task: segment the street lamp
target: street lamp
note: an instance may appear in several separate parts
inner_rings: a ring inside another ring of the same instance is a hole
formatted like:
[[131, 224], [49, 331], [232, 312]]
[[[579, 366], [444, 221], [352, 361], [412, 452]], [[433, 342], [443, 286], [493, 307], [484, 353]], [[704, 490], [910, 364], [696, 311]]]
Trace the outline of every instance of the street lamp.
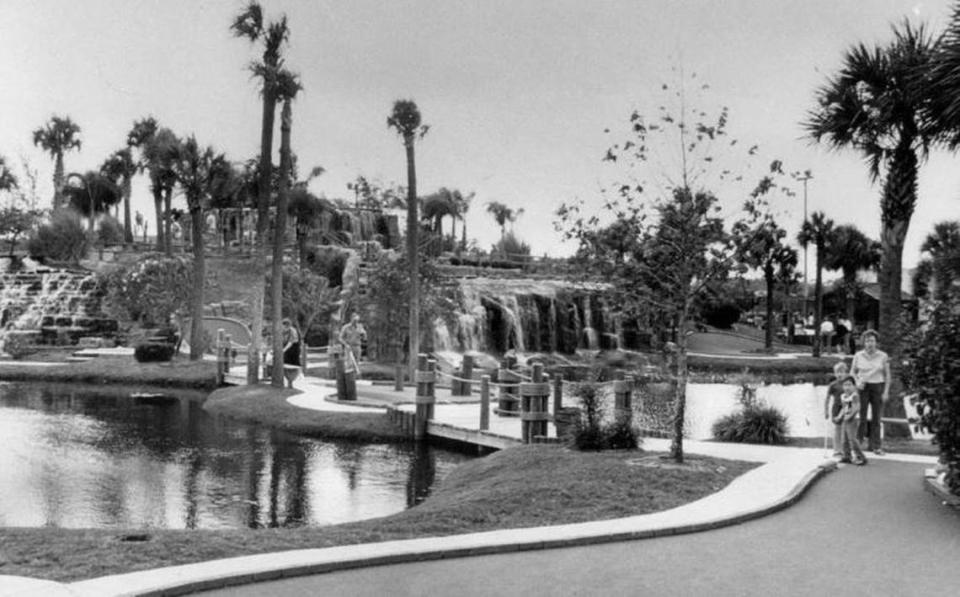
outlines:
[[[808, 262], [808, 250], [806, 241], [803, 246], [804, 269], [803, 267], [804, 283], [803, 294], [804, 300], [803, 307], [804, 327], [806, 324], [808, 309], [808, 272], [807, 268]], [[802, 181], [803, 185], [803, 223], [807, 222], [807, 182], [813, 177], [810, 169], [804, 171], [802, 175], [798, 176], [798, 180]]]

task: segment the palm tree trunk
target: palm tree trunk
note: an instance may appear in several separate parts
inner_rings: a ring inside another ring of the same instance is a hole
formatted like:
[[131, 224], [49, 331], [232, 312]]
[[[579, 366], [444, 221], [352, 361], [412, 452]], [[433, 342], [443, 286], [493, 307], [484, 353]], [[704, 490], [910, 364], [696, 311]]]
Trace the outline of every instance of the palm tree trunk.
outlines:
[[[193, 253], [194, 293], [191, 303], [191, 339], [199, 339], [203, 337], [203, 315], [205, 271], [205, 259], [203, 241], [203, 227], [204, 219], [202, 210], [198, 208], [190, 211]], [[190, 360], [194, 361], [202, 359], [202, 342], [190, 342]]]
[[817, 357], [821, 357], [821, 332], [820, 332], [823, 315], [822, 310], [823, 285], [822, 278], [824, 249], [821, 242], [817, 246], [816, 259], [815, 298], [815, 311], [813, 349], [812, 356]]
[[164, 236], [162, 199], [162, 190], [155, 188], [153, 191], [154, 204], [155, 208], [156, 230], [156, 250], [163, 253], [165, 245], [163, 236]]
[[130, 175], [124, 176], [123, 191], [123, 206], [124, 214], [123, 218], [124, 226], [124, 243], [128, 246], [133, 243], [132, 223], [130, 202], [132, 193], [132, 183]]
[[280, 170], [279, 174], [280, 184], [275, 223], [271, 283], [273, 315], [273, 341], [274, 365], [272, 370], [271, 383], [273, 387], [280, 388], [284, 387], [283, 352], [283, 341], [281, 324], [283, 317], [282, 309], [283, 297], [283, 260], [286, 223], [287, 196], [289, 188], [289, 172], [291, 165], [290, 145], [291, 123], [291, 101], [288, 97], [283, 103], [281, 119]]
[[62, 207], [62, 198], [64, 183], [64, 165], [62, 152], [58, 152], [54, 156], [55, 167], [53, 177], [54, 191], [52, 204], [55, 211]]
[[163, 215], [164, 231], [164, 251], [167, 256], [172, 256], [172, 221], [171, 208], [173, 188], [170, 186], [164, 191], [164, 211]]
[[419, 337], [420, 307], [420, 299], [418, 229], [418, 210], [416, 188], [416, 179], [414, 141], [413, 133], [404, 136], [407, 164], [408, 193], [407, 202], [407, 250], [410, 272], [410, 290], [408, 332], [409, 338], [408, 369], [409, 379], [413, 381], [420, 347]]
[[263, 328], [263, 317], [266, 270], [266, 237], [268, 226], [271, 179], [271, 159], [276, 101], [275, 93], [269, 85], [265, 85], [263, 93], [263, 105], [261, 135], [260, 169], [258, 189], [256, 235], [253, 248], [253, 265], [258, 282], [254, 286], [250, 298], [252, 315], [251, 319], [252, 347], [248, 362], [247, 380], [250, 385], [258, 382], [259, 376], [260, 351]]
[[772, 352], [774, 319], [773, 314], [773, 297], [775, 282], [775, 273], [772, 264], [768, 264], [765, 268], [764, 274], [766, 285], [766, 318], [765, 341], [765, 348], [768, 352]]

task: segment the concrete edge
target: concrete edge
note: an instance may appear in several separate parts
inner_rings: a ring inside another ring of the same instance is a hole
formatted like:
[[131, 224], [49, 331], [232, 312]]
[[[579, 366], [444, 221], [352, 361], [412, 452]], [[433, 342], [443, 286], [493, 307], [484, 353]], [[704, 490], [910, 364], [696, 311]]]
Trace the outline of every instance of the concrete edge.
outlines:
[[[479, 541], [477, 545], [448, 548], [431, 547], [418, 549], [414, 540], [391, 542], [408, 545], [408, 551], [386, 554], [349, 556], [318, 561], [269, 566], [259, 570], [253, 565], [244, 572], [211, 572], [207, 576], [183, 574], [188, 569], [212, 563], [203, 562], [75, 582], [67, 586], [79, 596], [160, 596], [185, 595], [200, 591], [308, 575], [367, 567], [534, 550], [579, 546], [694, 533], [740, 524], [784, 509], [797, 502], [813, 484], [828, 472], [836, 469], [836, 462], [831, 460], [816, 466], [805, 474], [784, 496], [769, 503], [730, 515], [693, 523], [670, 525], [657, 528], [608, 533], [593, 532], [567, 538], [496, 541], [495, 536], [488, 542]], [[321, 559], [321, 553], [331, 554], [334, 547], [312, 550], [296, 550], [282, 553], [290, 555], [299, 553], [307, 559]], [[256, 559], [277, 554], [260, 554], [223, 559], [219, 562], [247, 562], [254, 564]], [[125, 587], [119, 592], [115, 591], [119, 585]], [[531, 529], [510, 529], [507, 531], [519, 531]], [[551, 527], [538, 527], [541, 531]]]
[[960, 496], [953, 494], [936, 479], [925, 475], [922, 480], [924, 489], [929, 492], [942, 501], [943, 504], [956, 509], [960, 509]]

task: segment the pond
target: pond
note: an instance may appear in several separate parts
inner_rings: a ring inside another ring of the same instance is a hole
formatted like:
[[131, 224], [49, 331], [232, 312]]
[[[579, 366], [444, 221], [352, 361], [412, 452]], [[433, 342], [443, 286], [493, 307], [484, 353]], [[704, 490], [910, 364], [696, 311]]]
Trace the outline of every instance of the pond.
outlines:
[[79, 528], [128, 528], [215, 529], [329, 525], [392, 514], [413, 506], [427, 496], [435, 482], [471, 456], [427, 446], [361, 444], [310, 439], [212, 416], [202, 410], [203, 394], [178, 391], [176, 396], [132, 397], [134, 390], [105, 387], [0, 382], [0, 436], [5, 444], [0, 454], [0, 526]]

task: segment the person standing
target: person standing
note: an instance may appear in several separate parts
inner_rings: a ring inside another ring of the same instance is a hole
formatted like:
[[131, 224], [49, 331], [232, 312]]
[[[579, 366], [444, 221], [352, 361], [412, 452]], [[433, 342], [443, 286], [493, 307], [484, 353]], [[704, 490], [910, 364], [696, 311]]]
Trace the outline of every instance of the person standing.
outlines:
[[838, 458], [849, 457], [849, 444], [843, 441], [843, 422], [838, 422], [837, 418], [841, 411], [841, 396], [843, 392], [842, 383], [849, 375], [847, 364], [842, 361], [835, 364], [833, 368], [834, 380], [829, 384], [824, 405], [825, 419], [834, 423], [833, 442], [833, 456]]
[[834, 405], [835, 413], [832, 420], [842, 429], [841, 436], [843, 451], [840, 462], [851, 463], [851, 448], [855, 457], [853, 463], [857, 465], [864, 465], [868, 463], [864, 455], [859, 442], [856, 436], [857, 416], [861, 409], [861, 402], [856, 390], [856, 383], [853, 376], [846, 376], [842, 381], [842, 390], [838, 404]]
[[[301, 340], [299, 331], [292, 325], [290, 318], [283, 318], [282, 323], [283, 357], [282, 361], [284, 366], [291, 365], [299, 368], [301, 364]], [[295, 375], [287, 377], [290, 389], [292, 388]]]
[[360, 320], [359, 314], [353, 313], [349, 322], [342, 327], [339, 334], [339, 340], [351, 357], [350, 361], [358, 378], [360, 374], [359, 362], [362, 354], [362, 344], [366, 337], [366, 331]]
[[[889, 390], [891, 379], [889, 356], [878, 348], [878, 333], [873, 330], [866, 330], [861, 337], [863, 348], [854, 355], [851, 365], [851, 373], [856, 380], [857, 387], [860, 391], [860, 423], [858, 431], [858, 439], [862, 441], [864, 437], [868, 437], [868, 449], [879, 455], [884, 454], [881, 431], [883, 407], [889, 397]], [[869, 406], [870, 419], [866, 418]]]

